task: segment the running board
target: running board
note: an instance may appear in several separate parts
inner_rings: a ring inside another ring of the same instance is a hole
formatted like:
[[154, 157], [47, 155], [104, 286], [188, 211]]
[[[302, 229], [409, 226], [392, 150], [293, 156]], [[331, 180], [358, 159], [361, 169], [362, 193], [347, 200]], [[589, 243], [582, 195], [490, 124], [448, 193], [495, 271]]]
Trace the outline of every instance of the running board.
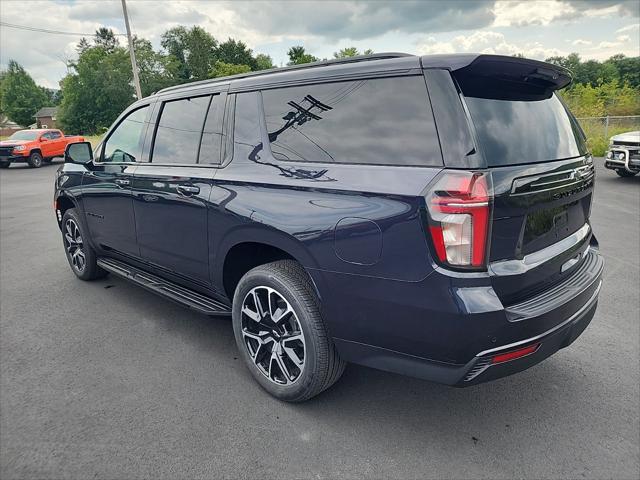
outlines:
[[209, 315], [231, 315], [230, 307], [219, 301], [196, 292], [192, 290], [178, 285], [172, 282], [117, 260], [110, 258], [101, 258], [96, 259], [98, 266], [109, 272], [132, 282], [144, 288], [197, 311]]

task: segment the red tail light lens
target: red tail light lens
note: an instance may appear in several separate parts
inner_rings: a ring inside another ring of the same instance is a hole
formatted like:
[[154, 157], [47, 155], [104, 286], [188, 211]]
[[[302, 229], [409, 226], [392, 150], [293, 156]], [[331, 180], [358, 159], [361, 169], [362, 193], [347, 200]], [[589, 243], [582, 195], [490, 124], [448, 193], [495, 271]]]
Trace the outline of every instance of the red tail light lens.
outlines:
[[485, 267], [488, 242], [491, 196], [492, 198], [490, 173], [482, 172], [444, 171], [437, 180], [426, 199], [429, 215], [429, 228], [437, 258], [440, 262], [454, 267], [480, 269]]

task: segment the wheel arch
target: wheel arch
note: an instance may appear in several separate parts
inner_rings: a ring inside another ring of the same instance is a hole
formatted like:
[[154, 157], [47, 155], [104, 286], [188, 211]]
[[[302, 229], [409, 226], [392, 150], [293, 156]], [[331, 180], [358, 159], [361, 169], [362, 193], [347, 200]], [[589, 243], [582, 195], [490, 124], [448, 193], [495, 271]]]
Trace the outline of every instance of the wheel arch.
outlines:
[[58, 225], [61, 230], [62, 227], [62, 219], [66, 211], [72, 208], [78, 209], [78, 205], [75, 199], [68, 195], [61, 193], [56, 197], [55, 201], [55, 205], [56, 217]]
[[[232, 299], [235, 288], [241, 277], [254, 267], [278, 260], [289, 259], [296, 261], [305, 269], [316, 267], [316, 261], [303, 243], [288, 234], [276, 230], [247, 227], [237, 229], [226, 236], [218, 249], [218, 254], [214, 263], [214, 283], [220, 286], [229, 298]], [[320, 297], [318, 289], [310, 274], [308, 275], [316, 294]]]

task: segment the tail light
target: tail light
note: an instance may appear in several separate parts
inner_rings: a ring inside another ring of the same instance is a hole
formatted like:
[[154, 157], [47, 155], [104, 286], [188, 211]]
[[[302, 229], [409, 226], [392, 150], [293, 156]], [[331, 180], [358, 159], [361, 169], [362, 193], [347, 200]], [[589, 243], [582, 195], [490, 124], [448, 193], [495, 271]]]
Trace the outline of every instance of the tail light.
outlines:
[[484, 172], [445, 171], [437, 179], [426, 198], [429, 215], [429, 230], [437, 258], [440, 263], [457, 268], [480, 269], [485, 268], [488, 245], [491, 199], [492, 195], [490, 173]]

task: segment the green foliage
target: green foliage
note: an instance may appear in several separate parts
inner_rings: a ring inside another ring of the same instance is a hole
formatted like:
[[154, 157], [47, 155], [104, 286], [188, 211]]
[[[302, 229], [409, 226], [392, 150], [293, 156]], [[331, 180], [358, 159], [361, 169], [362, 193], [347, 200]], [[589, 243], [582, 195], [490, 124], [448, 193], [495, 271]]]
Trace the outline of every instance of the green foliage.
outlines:
[[169, 55], [173, 57], [170, 61], [176, 65], [176, 75], [179, 80], [176, 83], [183, 81], [192, 81], [207, 79], [214, 62], [214, 52], [217, 46], [217, 41], [212, 35], [200, 27], [194, 25], [190, 30], [183, 26], [179, 26], [166, 31], [161, 37], [161, 45], [167, 51]]
[[565, 90], [560, 93], [567, 104], [576, 117], [586, 117], [611, 115], [615, 116], [636, 115], [640, 115], [640, 92], [638, 88], [633, 88], [628, 84], [619, 85], [617, 79], [606, 83], [602, 83], [594, 87], [590, 84], [576, 84]]
[[251, 68], [247, 65], [241, 65], [226, 63], [221, 61], [217, 61], [214, 66], [210, 73], [210, 78], [223, 77], [238, 74], [245, 73], [251, 71]]
[[254, 70], [264, 70], [274, 68], [275, 66], [272, 59], [269, 55], [263, 54], [257, 54], [255, 58], [255, 66]]
[[306, 53], [304, 46], [294, 46], [289, 49], [287, 53], [290, 60], [287, 65], [295, 65], [308, 63], [315, 62], [319, 60], [318, 58], [310, 54]]
[[374, 53], [372, 49], [367, 49], [361, 54], [356, 47], [346, 47], [333, 54], [334, 58], [336, 59], [352, 57], [360, 55], [370, 55]]
[[97, 30], [95, 34], [94, 41], [95, 46], [101, 47], [108, 53], [113, 53], [119, 45], [118, 41], [115, 36], [112, 30], [106, 27], [102, 27]]
[[616, 81], [621, 85], [627, 83], [634, 88], [640, 88], [640, 57], [629, 58], [621, 54], [613, 56], [607, 60], [603, 62], [592, 60], [583, 62], [578, 53], [572, 53], [566, 57], [559, 56], [547, 58], [546, 61], [563, 67], [569, 69], [572, 73], [574, 84], [588, 84], [595, 87], [601, 84]]
[[35, 122], [34, 114], [47, 103], [47, 96], [41, 87], [38, 87], [30, 75], [15, 60], [10, 60], [6, 72], [4, 72], [0, 89], [1, 107], [2, 111], [11, 120], [22, 126], [27, 126]]
[[77, 62], [71, 65], [73, 72], [68, 75], [60, 82], [64, 93], [58, 116], [61, 127], [68, 133], [83, 133], [92, 134], [108, 127], [127, 106], [134, 101], [134, 92], [132, 84], [132, 73], [129, 55], [126, 49], [118, 46], [112, 48], [103, 46], [102, 42], [98, 42], [93, 46], [88, 48], [80, 54]]
[[151, 42], [145, 39], [141, 39], [134, 37], [134, 46], [142, 94], [144, 96], [148, 96], [166, 87], [181, 83], [178, 73], [180, 67], [177, 60], [174, 56], [154, 51]]
[[253, 71], [257, 66], [256, 61], [252, 54], [252, 50], [247, 47], [245, 43], [230, 38], [225, 42], [221, 43], [214, 49], [213, 53], [216, 60], [227, 64], [244, 65], [248, 65]]

